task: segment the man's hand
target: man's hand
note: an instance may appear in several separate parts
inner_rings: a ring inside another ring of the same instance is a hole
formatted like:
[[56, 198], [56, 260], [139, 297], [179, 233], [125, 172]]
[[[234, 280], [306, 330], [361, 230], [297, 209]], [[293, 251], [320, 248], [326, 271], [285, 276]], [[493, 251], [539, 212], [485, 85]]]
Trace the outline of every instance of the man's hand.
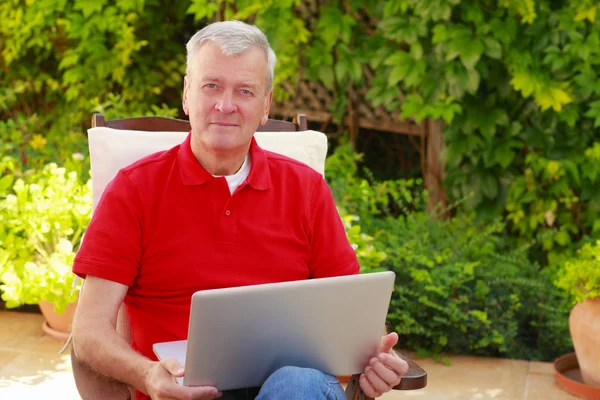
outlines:
[[378, 357], [372, 358], [364, 373], [360, 375], [360, 385], [364, 393], [368, 396], [373, 398], [378, 397], [387, 392], [400, 383], [402, 377], [408, 370], [408, 363], [396, 355], [392, 350], [393, 346], [397, 344], [399, 336], [395, 333], [391, 333], [382, 337]]
[[183, 366], [174, 358], [169, 358], [155, 363], [145, 374], [146, 392], [152, 400], [210, 400], [218, 398], [222, 395], [215, 387], [209, 386], [190, 387], [182, 386], [177, 383], [176, 379], [183, 376], [184, 372]]

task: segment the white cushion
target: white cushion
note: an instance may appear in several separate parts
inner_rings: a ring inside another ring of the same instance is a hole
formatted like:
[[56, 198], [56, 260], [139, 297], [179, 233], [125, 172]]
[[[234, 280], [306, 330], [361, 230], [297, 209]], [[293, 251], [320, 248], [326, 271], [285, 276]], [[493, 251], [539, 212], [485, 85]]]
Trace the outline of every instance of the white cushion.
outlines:
[[[92, 182], [93, 208], [94, 210], [106, 186], [116, 175], [119, 170], [150, 154], [172, 148], [185, 140], [188, 132], [155, 132], [123, 130], [101, 127], [88, 129]], [[279, 153], [307, 164], [323, 175], [327, 150], [327, 138], [323, 133], [315, 131], [302, 131], [298, 132], [258, 132], [254, 134], [258, 143], [263, 149]]]

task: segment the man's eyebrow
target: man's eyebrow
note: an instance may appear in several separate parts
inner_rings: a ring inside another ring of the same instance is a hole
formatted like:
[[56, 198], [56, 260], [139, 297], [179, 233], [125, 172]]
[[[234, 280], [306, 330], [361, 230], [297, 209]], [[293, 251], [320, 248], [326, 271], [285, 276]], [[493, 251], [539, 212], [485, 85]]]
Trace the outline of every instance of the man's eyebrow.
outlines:
[[206, 76], [201, 79], [202, 82], [221, 82], [221, 79], [220, 79], [216, 77], [210, 76]]

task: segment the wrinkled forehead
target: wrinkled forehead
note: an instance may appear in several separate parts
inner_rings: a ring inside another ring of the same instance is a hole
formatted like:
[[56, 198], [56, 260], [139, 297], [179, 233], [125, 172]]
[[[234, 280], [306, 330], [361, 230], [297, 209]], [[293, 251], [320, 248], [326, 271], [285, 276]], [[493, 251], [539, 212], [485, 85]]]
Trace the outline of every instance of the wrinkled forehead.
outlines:
[[231, 46], [224, 46], [212, 41], [205, 41], [207, 42], [197, 44], [188, 61], [187, 72], [189, 74], [194, 71], [199, 69], [200, 66], [205, 66], [223, 59], [227, 59], [227, 64], [234, 63], [239, 63], [252, 62], [254, 67], [263, 67], [265, 76], [268, 76], [268, 56], [264, 49], [257, 46], [253, 46], [242, 48]]

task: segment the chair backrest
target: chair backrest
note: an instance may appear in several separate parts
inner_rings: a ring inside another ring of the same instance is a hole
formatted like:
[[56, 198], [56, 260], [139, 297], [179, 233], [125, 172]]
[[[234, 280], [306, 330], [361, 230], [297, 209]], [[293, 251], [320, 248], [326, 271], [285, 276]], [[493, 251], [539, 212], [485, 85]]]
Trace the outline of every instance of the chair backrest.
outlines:
[[[118, 171], [143, 157], [159, 151], [166, 150], [183, 142], [190, 130], [189, 121], [160, 117], [137, 117], [108, 121], [100, 114], [94, 114], [91, 127], [88, 131], [88, 141], [90, 153], [92, 180], [93, 210], [95, 208], [106, 186], [116, 175]], [[324, 175], [325, 160], [327, 152], [327, 138], [323, 133], [304, 129], [308, 126], [305, 115], [298, 115], [293, 122], [270, 120], [254, 134], [259, 145], [264, 149], [279, 153], [303, 162]]]
[[[189, 121], [180, 119], [161, 117], [136, 117], [106, 121], [103, 114], [95, 113], [92, 119], [92, 127], [106, 127], [115, 129], [128, 130], [151, 131], [180, 131], [189, 132], [191, 128]], [[269, 119], [265, 125], [258, 127], [257, 132], [263, 131], [266, 132], [279, 132], [302, 131], [308, 130], [308, 124], [307, 117], [303, 114], [298, 114], [292, 122], [285, 121], [281, 120]]]

